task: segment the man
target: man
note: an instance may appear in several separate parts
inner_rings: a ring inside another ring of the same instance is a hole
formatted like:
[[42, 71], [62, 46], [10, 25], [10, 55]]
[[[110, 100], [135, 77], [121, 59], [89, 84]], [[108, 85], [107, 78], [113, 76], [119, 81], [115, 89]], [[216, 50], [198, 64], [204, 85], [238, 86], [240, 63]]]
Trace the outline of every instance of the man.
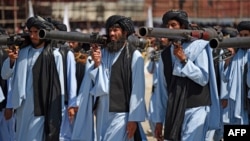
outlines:
[[156, 38], [152, 38], [150, 39], [153, 50], [150, 52], [149, 53], [149, 62], [147, 66], [147, 71], [151, 74], [152, 74], [153, 83], [152, 84], [152, 92], [149, 103], [148, 114], [148, 119], [149, 125], [151, 130], [148, 131], [148, 133], [152, 134], [154, 137], [155, 124], [153, 119], [155, 118], [154, 114], [156, 106], [155, 108], [155, 106], [157, 102], [155, 98], [155, 91], [158, 83], [157, 76], [159, 74], [158, 70], [159, 59], [162, 51], [164, 51], [168, 46], [169, 48], [170, 43], [167, 38], [162, 38], [160, 39]]
[[[62, 99], [62, 104], [64, 105], [62, 111], [62, 122], [60, 134], [60, 141], [70, 141], [73, 127], [73, 121], [75, 116], [76, 108], [76, 104], [77, 86], [76, 69], [76, 64], [75, 60], [74, 55], [69, 46], [65, 41], [52, 41], [53, 46], [58, 48], [62, 56], [63, 62], [64, 86], [64, 91]], [[57, 30], [63, 31], [67, 31], [67, 26], [61, 22], [59, 21], [54, 20], [50, 18], [47, 18], [47, 22], [48, 21], [53, 24], [53, 25], [56, 29]]]
[[[237, 48], [233, 47], [229, 47], [227, 48], [217, 49], [213, 49], [214, 60], [215, 68], [217, 76], [217, 83], [220, 100], [221, 106], [221, 122], [222, 120], [221, 128], [215, 131], [210, 131], [208, 135], [207, 133], [207, 140], [210, 141], [210, 140], [219, 141], [223, 138], [223, 133], [224, 127], [223, 126], [224, 115], [226, 115], [227, 112], [225, 112], [224, 114], [224, 109], [226, 108], [227, 104], [227, 94], [226, 96], [227, 90], [227, 82], [222, 80], [226, 79], [225, 78], [225, 76], [223, 74], [224, 69], [230, 64], [231, 60], [231, 59], [235, 54], [237, 50]], [[238, 32], [236, 28], [229, 27], [225, 27], [221, 29], [222, 35], [223, 33], [223, 38], [231, 38], [236, 37], [238, 36]], [[214, 53], [217, 52], [216, 54]]]
[[86, 43], [80, 43], [76, 41], [70, 41], [69, 44], [69, 46], [72, 50], [73, 51], [76, 63], [76, 71], [77, 87], [77, 95], [79, 92], [80, 86], [82, 82], [85, 72], [85, 66], [88, 56], [88, 52], [90, 48], [90, 45]]
[[[139, 51], [134, 49], [127, 41], [128, 36], [134, 33], [134, 28], [132, 20], [126, 17], [118, 15], [113, 15], [108, 18], [106, 22], [106, 31], [108, 39], [108, 44], [102, 49], [95, 44], [92, 47], [92, 66], [88, 67], [82, 85], [84, 88], [80, 88], [81, 101], [77, 115], [75, 127], [73, 133], [73, 140], [81, 141], [94, 140], [94, 136], [96, 136], [96, 141], [114, 141], [143, 140], [144, 138], [141, 133], [143, 132], [140, 125], [140, 122], [144, 121], [146, 117], [146, 110], [144, 98], [145, 90], [144, 65], [144, 61]], [[93, 117], [92, 113], [94, 113], [96, 117], [96, 129], [93, 128]], [[95, 129], [96, 135], [93, 134]], [[85, 121], [83, 123], [79, 120]]]
[[18, 51], [8, 50], [8, 57], [4, 62], [1, 74], [4, 79], [12, 77], [11, 94], [11, 98], [12, 106], [15, 111], [16, 116], [16, 141], [34, 141], [32, 140], [40, 141], [59, 141], [59, 136], [61, 121], [61, 97], [63, 89], [64, 89], [61, 81], [63, 81], [63, 74], [60, 73], [62, 68], [62, 59], [59, 51], [50, 46], [49, 41], [39, 39], [38, 33], [40, 29], [46, 29], [50, 30], [54, 29], [52, 24], [49, 23], [39, 16], [37, 16], [28, 18], [26, 25], [29, 33], [30, 43]]
[[[9, 100], [8, 95], [8, 85], [10, 82], [11, 77], [7, 80], [4, 80], [1, 76], [0, 79], [0, 128], [0, 140], [3, 141], [14, 141], [14, 119], [12, 114], [8, 114], [8, 113], [12, 113], [12, 108], [7, 105], [7, 100]], [[8, 57], [7, 53], [4, 48], [0, 47], [0, 67], [2, 67], [4, 60]], [[6, 31], [2, 28], [0, 26], [0, 37], [6, 35], [7, 37]], [[8, 116], [10, 117], [5, 117]]]
[[[158, 73], [159, 71], [158, 80], [158, 85], [156, 89], [157, 108], [155, 118], [156, 122], [155, 137], [159, 140], [171, 140], [175, 141], [179, 140], [184, 141], [204, 141], [206, 133], [209, 129], [219, 127], [219, 104], [216, 83], [215, 75], [212, 58], [212, 52], [207, 41], [197, 39], [193, 41], [185, 40], [178, 41], [169, 39], [173, 45], [163, 51], [159, 60]], [[170, 10], [163, 15], [162, 21], [164, 26], [173, 30], [184, 29], [189, 29], [188, 15], [185, 11], [179, 10]], [[164, 137], [162, 136], [163, 122], [165, 122], [164, 129]], [[215, 114], [208, 112], [216, 112]]]
[[[250, 110], [248, 106], [247, 108], [249, 98], [247, 96], [247, 83], [246, 85], [247, 79], [247, 48], [243, 48], [237, 47], [239, 48], [235, 48], [235, 53], [233, 57], [225, 61], [224, 66], [221, 71], [222, 71], [222, 82], [226, 84], [226, 88], [221, 90], [221, 95], [223, 111], [223, 123], [225, 124], [244, 125], [249, 124], [248, 110]], [[250, 36], [250, 21], [242, 21], [237, 25], [237, 29], [240, 37], [245, 37]]]

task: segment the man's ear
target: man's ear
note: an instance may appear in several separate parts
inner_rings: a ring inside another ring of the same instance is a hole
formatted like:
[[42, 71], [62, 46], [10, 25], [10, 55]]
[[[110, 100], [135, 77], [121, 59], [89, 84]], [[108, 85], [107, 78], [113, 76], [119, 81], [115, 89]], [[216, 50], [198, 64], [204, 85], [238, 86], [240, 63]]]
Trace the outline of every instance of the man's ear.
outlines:
[[127, 37], [128, 33], [127, 31], [123, 31], [123, 35]]

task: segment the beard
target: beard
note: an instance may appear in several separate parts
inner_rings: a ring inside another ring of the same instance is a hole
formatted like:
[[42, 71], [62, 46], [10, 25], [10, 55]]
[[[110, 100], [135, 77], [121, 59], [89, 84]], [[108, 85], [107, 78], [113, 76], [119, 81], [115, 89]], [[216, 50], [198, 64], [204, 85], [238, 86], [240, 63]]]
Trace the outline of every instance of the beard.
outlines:
[[126, 40], [126, 37], [121, 37], [120, 39], [116, 41], [112, 41], [107, 44], [107, 47], [108, 51], [112, 53], [113, 52], [117, 52], [118, 51], [123, 47]]

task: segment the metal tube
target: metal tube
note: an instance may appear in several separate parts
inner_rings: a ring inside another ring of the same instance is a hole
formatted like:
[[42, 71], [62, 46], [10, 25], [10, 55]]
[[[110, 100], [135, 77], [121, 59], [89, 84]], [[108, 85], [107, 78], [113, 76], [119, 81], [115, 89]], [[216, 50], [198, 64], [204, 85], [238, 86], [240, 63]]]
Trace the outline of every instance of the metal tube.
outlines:
[[[62, 31], [52, 30], [50, 31], [42, 29], [39, 32], [39, 38], [44, 39], [48, 39], [64, 41], [73, 41], [85, 43], [96, 43], [101, 45], [105, 45], [107, 42], [107, 37], [105, 36], [98, 35], [98, 33], [86, 34], [87, 33], [73, 32]], [[148, 42], [149, 41], [143, 38], [140, 38], [134, 35], [130, 35], [128, 38], [128, 42], [134, 45], [135, 47], [144, 48], [147, 46]]]
[[210, 40], [209, 43], [210, 47], [213, 48], [230, 48], [228, 47], [233, 48], [250, 48], [250, 37], [234, 37], [230, 38], [224, 38], [221, 42], [219, 39], [215, 38]]
[[50, 31], [42, 29], [42, 30], [39, 31], [39, 38], [44, 39], [49, 39], [65, 41], [75, 41], [85, 43], [93, 43], [102, 44], [106, 44], [106, 37], [98, 35], [97, 33], [88, 34], [84, 33], [76, 32], [70, 32], [62, 31], [52, 30]]
[[216, 31], [215, 29], [211, 28], [204, 28], [200, 30], [182, 29], [176, 29], [160, 28], [142, 27], [140, 27], [139, 30], [139, 35], [142, 37], [156, 37], [174, 39], [187, 39], [185, 40], [199, 39], [210, 40], [214, 38], [221, 38], [222, 34]]
[[9, 37], [10, 36], [4, 35], [0, 35], [0, 45], [7, 45]]

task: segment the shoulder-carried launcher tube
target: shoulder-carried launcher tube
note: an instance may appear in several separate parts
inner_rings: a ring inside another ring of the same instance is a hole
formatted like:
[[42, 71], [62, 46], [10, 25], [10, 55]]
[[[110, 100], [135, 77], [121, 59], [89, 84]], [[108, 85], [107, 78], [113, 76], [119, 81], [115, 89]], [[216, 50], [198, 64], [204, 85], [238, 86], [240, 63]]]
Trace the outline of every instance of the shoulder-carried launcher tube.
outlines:
[[6, 35], [0, 35], [0, 45], [4, 45], [11, 46], [11, 45], [20, 46], [24, 43], [26, 37], [28, 37], [28, 34], [24, 33], [20, 34], [16, 34]]
[[[42, 30], [39, 31], [39, 38], [44, 39], [56, 40], [65, 41], [73, 41], [85, 43], [95, 43], [100, 45], [104, 45], [107, 44], [107, 37], [105, 36], [99, 35], [98, 33], [86, 34], [88, 33], [72, 32], [62, 31], [52, 30], [50, 31], [42, 29]], [[147, 40], [133, 35], [130, 35], [128, 41], [128, 42], [133, 44], [135, 46], [139, 48], [145, 48], [146, 44], [147, 44]]]
[[230, 38], [225, 38], [221, 40], [220, 40], [216, 38], [210, 40], [209, 43], [210, 47], [213, 48], [230, 48], [228, 47], [233, 48], [250, 48], [250, 37], [234, 37]]
[[89, 34], [77, 32], [70, 32], [62, 31], [52, 30], [50, 31], [42, 29], [42, 30], [39, 31], [39, 38], [44, 39], [48, 39], [64, 41], [75, 41], [85, 43], [93, 43], [102, 44], [106, 44], [107, 38], [103, 36], [101, 36], [96, 33]]
[[200, 30], [194, 29], [196, 30], [188, 29], [176, 29], [160, 28], [142, 27], [140, 28], [139, 29], [139, 35], [142, 37], [157, 37], [161, 38], [178, 39], [187, 39], [185, 40], [200, 39], [209, 40], [215, 38], [221, 38], [222, 35], [215, 30], [216, 29], [210, 28], [204, 28]]
[[5, 35], [0, 35], [0, 45], [7, 45], [9, 38], [9, 36]]

